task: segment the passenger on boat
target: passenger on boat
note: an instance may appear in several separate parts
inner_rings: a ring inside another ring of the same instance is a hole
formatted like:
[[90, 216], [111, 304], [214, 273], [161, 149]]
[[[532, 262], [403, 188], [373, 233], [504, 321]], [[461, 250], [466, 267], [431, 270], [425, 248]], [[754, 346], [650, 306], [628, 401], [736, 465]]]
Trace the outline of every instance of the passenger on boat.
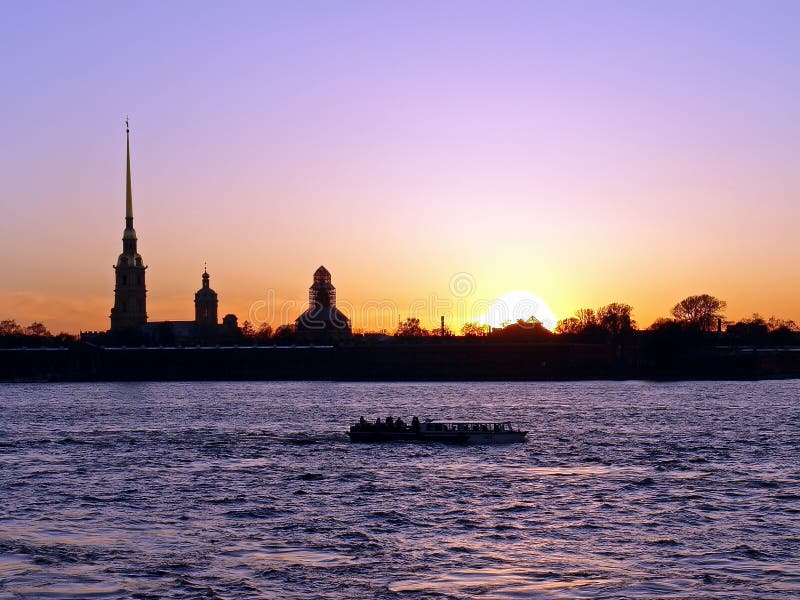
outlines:
[[420, 422], [417, 416], [413, 416], [412, 421], [411, 427], [414, 432], [419, 432], [420, 428]]

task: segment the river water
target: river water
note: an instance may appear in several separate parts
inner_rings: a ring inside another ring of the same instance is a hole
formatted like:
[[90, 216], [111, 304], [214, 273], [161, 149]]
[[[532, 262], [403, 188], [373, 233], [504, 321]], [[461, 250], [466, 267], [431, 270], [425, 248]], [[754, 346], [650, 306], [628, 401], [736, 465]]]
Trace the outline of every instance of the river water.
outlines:
[[[621, 382], [541, 383], [165, 383], [0, 385], [0, 598], [653, 598], [800, 598], [800, 381], [667, 383]], [[344, 433], [349, 422], [388, 414], [457, 419], [511, 419], [531, 431], [526, 444], [469, 447], [399, 443], [376, 445], [350, 444]]]

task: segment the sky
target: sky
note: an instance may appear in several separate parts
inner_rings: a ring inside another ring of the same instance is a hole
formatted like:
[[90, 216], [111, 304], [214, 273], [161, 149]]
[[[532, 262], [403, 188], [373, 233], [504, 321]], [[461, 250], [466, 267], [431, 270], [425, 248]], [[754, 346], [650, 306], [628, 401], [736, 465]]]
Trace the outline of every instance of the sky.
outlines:
[[45, 322], [53, 331], [107, 330], [125, 216], [125, 115], [130, 117], [134, 212], [140, 252], [146, 262], [149, 320], [191, 320], [205, 262], [220, 300], [220, 313], [276, 326], [298, 317], [315, 269], [323, 264], [332, 272], [340, 306], [358, 329], [393, 329], [399, 317], [416, 316], [430, 326], [443, 314], [453, 329], [483, 312], [492, 301], [512, 291], [533, 294], [562, 319], [580, 308], [620, 302], [631, 304], [639, 326], [646, 327], [688, 294], [710, 293], [727, 301], [730, 320], [758, 314], [800, 320], [800, 57], [800, 2], [571, 1], [511, 2], [6, 2], [0, 22], [0, 256], [0, 318]]

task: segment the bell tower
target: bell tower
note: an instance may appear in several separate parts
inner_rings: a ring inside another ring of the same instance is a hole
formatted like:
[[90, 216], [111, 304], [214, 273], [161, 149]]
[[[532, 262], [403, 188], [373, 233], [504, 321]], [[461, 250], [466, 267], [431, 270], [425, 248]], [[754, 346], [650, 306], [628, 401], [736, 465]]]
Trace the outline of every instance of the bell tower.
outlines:
[[137, 251], [137, 237], [133, 225], [132, 192], [130, 158], [130, 134], [128, 122], [126, 118], [126, 139], [127, 151], [126, 174], [126, 208], [125, 227], [122, 240], [123, 248], [114, 267], [116, 278], [114, 306], [111, 310], [111, 331], [118, 331], [145, 324], [147, 320], [146, 307], [145, 266], [141, 257]]
[[216, 326], [218, 323], [218, 297], [216, 292], [210, 288], [210, 276], [205, 268], [202, 278], [202, 288], [195, 293], [195, 321], [198, 325], [207, 326]]

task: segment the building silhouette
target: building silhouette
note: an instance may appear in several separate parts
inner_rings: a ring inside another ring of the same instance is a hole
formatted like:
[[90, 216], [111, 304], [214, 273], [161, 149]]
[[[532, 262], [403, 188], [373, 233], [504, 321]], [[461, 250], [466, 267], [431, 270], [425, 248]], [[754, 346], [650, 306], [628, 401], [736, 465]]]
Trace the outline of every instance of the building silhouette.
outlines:
[[[236, 343], [244, 339], [235, 314], [226, 314], [220, 325], [218, 316], [219, 302], [218, 294], [210, 287], [210, 275], [204, 267], [201, 287], [194, 295], [194, 321], [148, 321], [146, 306], [147, 291], [145, 281], [146, 266], [137, 248], [138, 240], [133, 224], [132, 182], [130, 159], [130, 129], [126, 119], [126, 209], [122, 251], [114, 267], [115, 274], [114, 304], [110, 314], [111, 326], [109, 332], [82, 332], [81, 339], [88, 342], [129, 345], [157, 345], [161, 346]], [[336, 289], [333, 285], [331, 274], [323, 265], [313, 273], [313, 282], [309, 289], [309, 307], [295, 321], [294, 336], [300, 341], [331, 343], [352, 338], [351, 322], [336, 306]]]
[[152, 321], [139, 327], [138, 331], [144, 336], [146, 341], [158, 345], [213, 343], [217, 343], [221, 341], [236, 339], [239, 333], [236, 315], [226, 315], [222, 325], [218, 323], [218, 295], [210, 286], [210, 276], [205, 268], [202, 277], [202, 286], [195, 294], [195, 320]]
[[210, 288], [210, 276], [205, 268], [202, 277], [202, 288], [195, 293], [195, 322], [200, 326], [216, 326], [218, 323], [218, 297], [216, 292]]
[[130, 159], [130, 134], [127, 119], [126, 121], [126, 144], [127, 150], [126, 173], [126, 206], [125, 229], [123, 233], [123, 252], [119, 255], [115, 267], [115, 301], [110, 316], [112, 332], [133, 328], [143, 325], [147, 322], [145, 272], [147, 268], [137, 250], [137, 237], [133, 225], [132, 191]]
[[350, 320], [340, 311], [336, 307], [336, 290], [332, 283], [331, 274], [324, 266], [320, 266], [313, 275], [313, 282], [309, 289], [309, 308], [297, 318], [295, 323], [297, 336], [308, 341], [337, 341], [351, 337], [352, 333]]

